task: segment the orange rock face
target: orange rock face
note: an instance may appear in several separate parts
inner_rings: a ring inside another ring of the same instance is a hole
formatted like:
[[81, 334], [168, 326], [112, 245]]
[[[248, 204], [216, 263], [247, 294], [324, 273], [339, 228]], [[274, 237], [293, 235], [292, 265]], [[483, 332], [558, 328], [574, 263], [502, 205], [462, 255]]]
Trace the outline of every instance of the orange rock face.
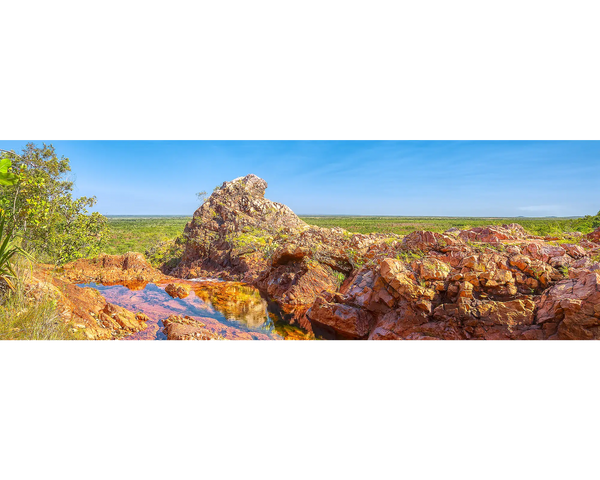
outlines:
[[65, 265], [61, 273], [61, 277], [74, 283], [98, 283], [107, 285], [112, 284], [129, 284], [133, 287], [142, 286], [147, 283], [163, 281], [168, 278], [149, 264], [142, 254], [130, 252], [123, 255], [101, 255], [92, 259], [80, 259]]
[[206, 325], [199, 320], [193, 318], [188, 316], [172, 315], [163, 321], [164, 327], [164, 331], [167, 336], [168, 340], [223, 340], [223, 337], [206, 328]]
[[191, 286], [179, 283], [169, 283], [165, 288], [165, 290], [171, 297], [176, 298], [186, 298], [189, 294], [191, 290]]
[[315, 333], [326, 338], [359, 339], [366, 338], [374, 322], [373, 316], [368, 312], [360, 308], [338, 303], [329, 302], [323, 297], [318, 297], [312, 307], [309, 316]]
[[582, 274], [577, 278], [561, 281], [545, 292], [538, 300], [537, 322], [543, 329], [547, 338], [568, 339], [600, 339], [600, 269], [593, 272]]
[[271, 270], [265, 278], [258, 281], [257, 285], [268, 293], [269, 297], [278, 299], [282, 304], [291, 305], [311, 305], [315, 300], [317, 295], [324, 291], [335, 291], [337, 288], [336, 280], [331, 270], [319, 264], [313, 265], [300, 264], [292, 263], [294, 264], [283, 265]]

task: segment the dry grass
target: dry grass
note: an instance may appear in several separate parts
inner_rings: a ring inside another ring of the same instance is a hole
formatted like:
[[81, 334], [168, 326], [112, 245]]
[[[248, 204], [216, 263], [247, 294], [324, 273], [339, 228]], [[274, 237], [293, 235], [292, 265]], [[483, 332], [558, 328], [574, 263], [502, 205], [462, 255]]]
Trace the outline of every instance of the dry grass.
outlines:
[[83, 339], [82, 335], [74, 331], [73, 327], [61, 318], [59, 308], [55, 299], [48, 297], [35, 298], [29, 297], [25, 294], [25, 288], [21, 279], [17, 278], [14, 290], [4, 289], [0, 301], [0, 340], [72, 340]]

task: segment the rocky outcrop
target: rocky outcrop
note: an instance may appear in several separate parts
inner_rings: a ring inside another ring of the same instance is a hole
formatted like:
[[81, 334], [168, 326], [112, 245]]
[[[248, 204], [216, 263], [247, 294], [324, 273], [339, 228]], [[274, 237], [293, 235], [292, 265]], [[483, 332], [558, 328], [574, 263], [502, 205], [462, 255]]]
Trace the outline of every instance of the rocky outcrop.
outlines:
[[326, 298], [319, 296], [311, 307], [312, 317], [310, 317], [314, 333], [325, 338], [360, 339], [366, 338], [374, 322], [373, 316], [365, 310], [358, 307], [340, 303], [336, 303], [334, 298], [330, 296]]
[[593, 232], [589, 234], [585, 237], [588, 241], [593, 242], [600, 245], [600, 227]]
[[199, 320], [193, 318], [188, 316], [172, 315], [163, 321], [164, 328], [163, 330], [168, 340], [223, 340], [223, 337], [206, 328], [206, 325]]
[[[369, 339], [503, 339], [596, 338], [597, 312], [594, 308], [600, 301], [594, 292], [594, 279], [600, 266], [589, 258], [590, 251], [575, 245], [558, 246], [545, 244], [535, 237], [499, 240], [492, 245], [483, 242], [470, 245], [440, 244], [438, 236], [416, 233], [409, 239], [410, 245], [420, 249], [421, 258], [412, 260], [406, 257], [380, 259], [377, 266], [362, 268], [337, 294], [337, 304], [360, 308], [375, 316], [376, 321], [369, 335]], [[322, 308], [313, 308], [306, 315], [322, 329], [324, 323], [335, 326], [336, 322], [322, 312]], [[570, 300], [569, 289], [573, 289], [575, 297], [582, 303], [581, 309]], [[564, 311], [567, 321], [561, 319]], [[570, 275], [576, 278], [566, 280]]]
[[283, 305], [290, 306], [311, 306], [321, 291], [337, 291], [341, 278], [353, 271], [354, 265], [366, 248], [385, 236], [352, 235], [342, 229], [328, 229], [309, 226], [299, 219], [287, 206], [265, 199], [266, 182], [253, 174], [222, 184], [195, 213], [193, 219], [184, 229], [185, 249], [181, 261], [175, 269], [167, 271], [172, 275], [187, 278], [215, 276], [228, 280], [239, 280], [253, 284]]
[[150, 265], [141, 253], [130, 252], [123, 255], [101, 255], [92, 259], [80, 259], [65, 265], [60, 273], [61, 277], [73, 283], [97, 283], [106, 285], [121, 284], [134, 288], [137, 286], [142, 288], [146, 283], [164, 281], [169, 278]]
[[523, 227], [517, 224], [510, 224], [510, 225], [479, 227], [459, 232], [459, 236], [463, 239], [472, 241], [490, 243], [496, 243], [511, 240], [522, 240], [528, 238], [532, 238], [525, 230]]
[[582, 272], [577, 278], [561, 281], [545, 292], [538, 300], [537, 322], [543, 330], [547, 338], [568, 339], [600, 339], [600, 268], [590, 272]]
[[327, 229], [305, 225], [288, 207], [264, 199], [266, 183], [252, 174], [221, 185], [196, 212], [184, 232], [185, 252], [177, 268], [169, 273], [185, 278], [214, 275], [252, 283], [274, 300], [288, 316], [295, 316], [297, 322], [325, 338], [358, 339], [510, 339], [597, 338], [597, 283], [600, 230], [587, 236], [572, 234], [566, 243], [531, 235], [519, 224], [499, 225], [461, 230], [454, 228], [444, 233], [417, 231], [405, 236], [377, 234], [353, 234], [339, 228]]
[[255, 284], [271, 298], [277, 299], [280, 303], [288, 305], [311, 305], [321, 291], [337, 291], [337, 280], [332, 271], [325, 266], [315, 262], [304, 262], [300, 261], [274, 267], [266, 270], [266, 275], [259, 277]]
[[286, 206], [263, 198], [268, 183], [254, 175], [248, 175], [229, 182], [225, 182], [213, 192], [209, 198], [194, 214], [192, 221], [186, 225], [183, 235], [185, 242], [184, 252], [180, 263], [171, 273], [176, 276], [187, 278], [197, 277], [205, 275], [218, 275], [231, 279], [239, 279], [251, 276], [266, 267], [265, 252], [270, 252], [274, 249], [277, 239], [295, 235], [309, 227]]

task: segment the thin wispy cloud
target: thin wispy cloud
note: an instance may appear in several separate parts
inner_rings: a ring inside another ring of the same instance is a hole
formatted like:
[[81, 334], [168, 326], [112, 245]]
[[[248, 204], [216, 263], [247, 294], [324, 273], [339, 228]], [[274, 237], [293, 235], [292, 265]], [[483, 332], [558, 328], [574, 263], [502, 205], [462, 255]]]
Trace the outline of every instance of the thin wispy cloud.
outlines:
[[531, 206], [526, 206], [518, 207], [519, 210], [526, 212], [540, 213], [543, 212], [556, 212], [562, 210], [562, 207], [558, 205], [533, 205]]

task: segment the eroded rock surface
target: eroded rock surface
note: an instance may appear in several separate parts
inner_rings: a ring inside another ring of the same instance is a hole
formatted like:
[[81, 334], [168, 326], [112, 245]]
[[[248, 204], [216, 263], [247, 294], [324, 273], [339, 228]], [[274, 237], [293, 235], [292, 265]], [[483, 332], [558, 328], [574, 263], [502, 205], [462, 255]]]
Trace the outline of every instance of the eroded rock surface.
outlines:
[[538, 300], [537, 322], [542, 328], [548, 338], [569, 339], [600, 339], [600, 269], [586, 273], [581, 273], [578, 277], [561, 281], [545, 292]]

